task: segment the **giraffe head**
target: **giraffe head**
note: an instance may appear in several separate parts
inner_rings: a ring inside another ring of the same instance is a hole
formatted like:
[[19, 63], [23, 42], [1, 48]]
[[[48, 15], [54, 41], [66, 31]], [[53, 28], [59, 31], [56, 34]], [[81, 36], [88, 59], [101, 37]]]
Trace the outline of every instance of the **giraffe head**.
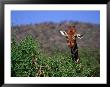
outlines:
[[60, 31], [61, 34], [66, 37], [68, 47], [72, 48], [73, 47], [74, 47], [76, 43], [76, 39], [77, 37], [81, 39], [80, 35], [81, 36], [82, 35], [78, 34], [77, 33], [75, 26], [68, 26], [68, 30], [64, 31]]

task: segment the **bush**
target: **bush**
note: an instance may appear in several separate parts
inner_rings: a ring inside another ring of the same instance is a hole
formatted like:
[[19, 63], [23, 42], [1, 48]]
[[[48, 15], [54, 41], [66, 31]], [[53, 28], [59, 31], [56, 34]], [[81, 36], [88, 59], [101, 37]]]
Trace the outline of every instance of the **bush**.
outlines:
[[14, 76], [35, 76], [36, 70], [36, 65], [34, 64], [36, 61], [36, 55], [39, 55], [40, 51], [36, 49], [39, 49], [39, 44], [37, 43], [36, 45], [36, 40], [35, 42], [31, 36], [29, 36], [27, 37], [23, 40], [20, 41], [20, 43], [16, 43], [15, 40], [14, 40], [12, 44], [11, 57], [11, 64], [12, 62], [11, 69], [11, 73], [12, 71], [11, 75]]
[[32, 36], [27, 36], [26, 38], [22, 40], [18, 43], [13, 39], [12, 43], [11, 58], [11, 76], [14, 77], [45, 77], [43, 76], [48, 77], [87, 77], [96, 76], [100, 76], [100, 65], [98, 61], [99, 59], [99, 50], [96, 49], [92, 50], [94, 49], [83, 48], [79, 49], [80, 58], [80, 62], [79, 64], [75, 64], [70, 55], [68, 52], [62, 52], [58, 50], [55, 50], [53, 54], [53, 55], [50, 56], [42, 52], [41, 48], [40, 50], [40, 46], [39, 42], [34, 40]]

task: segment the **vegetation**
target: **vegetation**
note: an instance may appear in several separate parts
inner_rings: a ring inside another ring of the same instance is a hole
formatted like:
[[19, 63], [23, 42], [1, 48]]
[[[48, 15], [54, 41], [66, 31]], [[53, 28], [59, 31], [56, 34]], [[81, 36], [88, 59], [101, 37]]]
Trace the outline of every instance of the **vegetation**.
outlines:
[[53, 51], [54, 52], [50, 55], [46, 54], [46, 52], [42, 51], [41, 46], [39, 43], [39, 41], [35, 39], [30, 35], [28, 35], [27, 37], [18, 42], [14, 39], [12, 39], [11, 50], [11, 76], [14, 77], [95, 77], [93, 76], [97, 77], [100, 76], [100, 53], [99, 49], [81, 48], [79, 50], [80, 58], [80, 62], [79, 64], [75, 64], [75, 63], [72, 59], [70, 55], [70, 52], [66, 51], [61, 51], [57, 49]]

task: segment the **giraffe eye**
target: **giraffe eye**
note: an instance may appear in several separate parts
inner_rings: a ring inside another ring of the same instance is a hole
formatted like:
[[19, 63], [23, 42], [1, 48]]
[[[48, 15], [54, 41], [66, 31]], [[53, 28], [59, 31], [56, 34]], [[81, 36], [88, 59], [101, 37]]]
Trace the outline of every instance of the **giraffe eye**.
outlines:
[[71, 29], [70, 33], [72, 34], [73, 32]]
[[69, 43], [69, 40], [67, 40], [67, 43]]

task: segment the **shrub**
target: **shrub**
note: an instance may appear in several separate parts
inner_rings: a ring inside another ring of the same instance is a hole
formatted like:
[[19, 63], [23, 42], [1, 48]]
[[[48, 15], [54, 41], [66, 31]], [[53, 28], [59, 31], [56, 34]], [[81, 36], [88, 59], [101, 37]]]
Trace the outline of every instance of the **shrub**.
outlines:
[[71, 57], [69, 52], [62, 52], [58, 50], [55, 50], [53, 54], [51, 55], [50, 56], [45, 53], [43, 53], [40, 47], [39, 41], [35, 40], [34, 40], [32, 36], [27, 36], [26, 38], [22, 40], [18, 43], [13, 39], [11, 47], [12, 47], [11, 52], [11, 76], [14, 77], [45, 77], [43, 76], [48, 77], [87, 77], [96, 76], [100, 76], [100, 65], [98, 61], [99, 60], [99, 50], [95, 49], [83, 48], [79, 49], [80, 58], [80, 62], [79, 64], [75, 64]]

